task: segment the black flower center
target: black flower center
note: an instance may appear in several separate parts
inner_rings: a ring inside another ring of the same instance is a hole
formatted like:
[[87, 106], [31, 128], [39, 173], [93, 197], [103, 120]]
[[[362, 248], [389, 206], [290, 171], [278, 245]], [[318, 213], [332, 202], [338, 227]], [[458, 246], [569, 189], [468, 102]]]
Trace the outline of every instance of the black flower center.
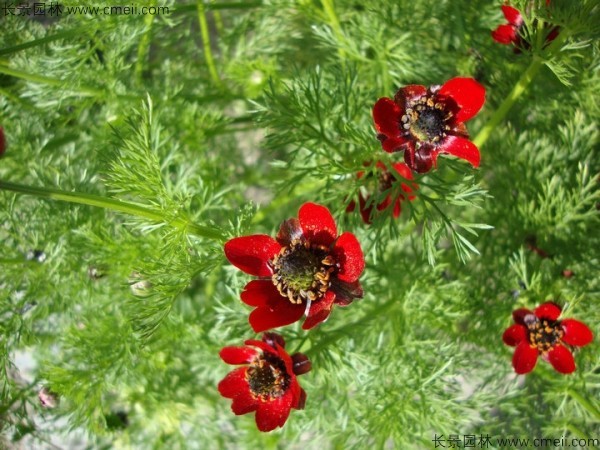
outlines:
[[445, 106], [441, 103], [437, 102], [431, 97], [423, 97], [410, 107], [406, 108], [406, 113], [401, 117], [402, 124], [402, 128], [405, 132], [405, 135], [410, 135], [415, 139], [422, 142], [435, 143], [439, 142], [446, 134], [450, 127], [447, 122], [453, 114], [445, 112]]
[[273, 270], [272, 280], [281, 295], [288, 298], [291, 303], [299, 304], [306, 300], [315, 301], [324, 296], [331, 284], [331, 274], [336, 270], [335, 261], [325, 246], [313, 245], [304, 240], [295, 240], [288, 246], [282, 248], [279, 254], [269, 262]]
[[550, 321], [546, 319], [540, 319], [533, 315], [527, 315], [524, 320], [528, 330], [528, 336], [531, 347], [537, 348], [539, 353], [545, 354], [551, 350], [557, 345], [561, 343], [564, 333], [560, 321]]
[[264, 353], [253, 362], [252, 362], [246, 373], [246, 375], [251, 392], [257, 397], [264, 401], [282, 396], [287, 389], [290, 381], [290, 377], [287, 373], [284, 361], [268, 353]]

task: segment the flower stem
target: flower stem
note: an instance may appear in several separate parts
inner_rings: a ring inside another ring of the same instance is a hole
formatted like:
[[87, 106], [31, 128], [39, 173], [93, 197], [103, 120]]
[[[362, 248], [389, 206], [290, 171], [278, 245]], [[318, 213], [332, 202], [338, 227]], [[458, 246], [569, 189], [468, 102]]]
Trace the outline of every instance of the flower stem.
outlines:
[[[337, 16], [334, 9], [333, 0], [322, 0], [323, 8], [329, 20], [330, 25], [332, 28], [334, 33], [338, 39], [340, 43], [344, 41], [344, 36]], [[339, 54], [342, 59], [345, 58], [345, 53], [341, 45], [338, 49]]]
[[217, 72], [211, 48], [210, 37], [206, 15], [204, 0], [197, 0], [197, 6], [198, 18], [203, 44], [204, 56], [213, 82], [218, 86], [222, 86], [222, 83]]
[[[137, 52], [137, 58], [135, 66], [135, 73], [137, 82], [141, 85], [143, 84], [144, 66], [145, 61], [147, 57], [151, 41], [152, 29], [153, 24], [155, 16], [151, 14], [145, 15], [144, 24], [146, 29], [138, 45]], [[155, 5], [155, 2], [152, 3]]]
[[569, 389], [568, 392], [569, 396], [574, 399], [577, 403], [589, 413], [597, 420], [600, 420], [600, 410], [589, 401], [580, 394], [573, 389]]
[[79, 204], [98, 207], [110, 210], [124, 213], [158, 222], [162, 222], [195, 235], [209, 239], [222, 242], [226, 239], [220, 231], [212, 227], [208, 227], [192, 223], [187, 219], [183, 217], [177, 217], [172, 220], [166, 220], [165, 216], [159, 212], [144, 207], [136, 204], [122, 201], [92, 194], [79, 193], [44, 187], [44, 188], [11, 183], [0, 180], [0, 190], [5, 190], [45, 198]]
[[546, 61], [548, 61], [561, 47], [563, 43], [568, 37], [568, 33], [565, 31], [560, 34], [545, 50], [542, 55], [534, 55], [531, 64], [521, 76], [515, 85], [512, 90], [500, 105], [486, 124], [472, 141], [479, 149], [483, 145], [517, 100], [530, 84]]

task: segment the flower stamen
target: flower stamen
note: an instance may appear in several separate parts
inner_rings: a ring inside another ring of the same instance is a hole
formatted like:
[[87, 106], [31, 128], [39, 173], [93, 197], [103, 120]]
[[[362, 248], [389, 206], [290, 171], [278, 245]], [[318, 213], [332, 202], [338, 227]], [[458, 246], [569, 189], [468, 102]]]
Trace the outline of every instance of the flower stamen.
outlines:
[[539, 353], [545, 355], [561, 343], [564, 335], [564, 331], [559, 321], [550, 321], [546, 319], [540, 319], [533, 315], [525, 317], [525, 321], [528, 331], [528, 338], [531, 348], [537, 348]]
[[280, 359], [267, 353], [263, 353], [253, 361], [246, 371], [246, 376], [252, 395], [262, 401], [267, 401], [273, 398], [281, 397], [287, 389], [290, 380], [286, 370], [284, 362]]

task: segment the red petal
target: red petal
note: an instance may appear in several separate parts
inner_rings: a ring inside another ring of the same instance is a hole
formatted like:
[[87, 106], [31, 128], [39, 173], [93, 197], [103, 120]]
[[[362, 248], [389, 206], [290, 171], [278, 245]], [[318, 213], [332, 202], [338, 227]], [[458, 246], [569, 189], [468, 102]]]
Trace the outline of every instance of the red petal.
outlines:
[[527, 315], [530, 315], [535, 314], [530, 310], [525, 308], [521, 308], [516, 310], [512, 312], [513, 319], [516, 323], [521, 325], [525, 325], [525, 321], [524, 320]]
[[244, 290], [241, 294], [241, 299], [245, 304], [256, 307], [268, 304], [273, 304], [278, 301], [287, 301], [287, 299], [281, 296], [273, 284], [271, 280], [252, 280], [246, 285]]
[[518, 40], [517, 36], [517, 32], [515, 27], [511, 25], [499, 25], [491, 34], [493, 39], [497, 42], [504, 45], [508, 45], [517, 41]]
[[457, 77], [446, 82], [441, 88], [437, 95], [451, 98], [457, 104], [460, 109], [456, 115], [456, 122], [464, 122], [470, 119], [476, 115], [482, 107], [485, 101], [485, 88], [473, 78], [467, 78]]
[[248, 387], [248, 391], [243, 391], [233, 398], [233, 401], [231, 407], [232, 411], [237, 415], [241, 415], [249, 413], [258, 409], [258, 402], [252, 395]]
[[565, 347], [561, 345], [556, 345], [548, 354], [548, 360], [557, 371], [564, 374], [568, 374], [574, 372], [576, 368], [574, 359], [572, 353]]
[[246, 273], [256, 276], [269, 276], [273, 273], [267, 262], [280, 251], [281, 247], [272, 237], [265, 235], [252, 235], [250, 236], [245, 236], [232, 239], [225, 243], [224, 250], [226, 257], [232, 264]]
[[249, 321], [254, 331], [257, 333], [296, 322], [301, 318], [304, 313], [305, 308], [305, 304], [293, 304], [283, 297], [280, 297], [280, 301], [274, 304], [256, 308], [249, 316]]
[[515, 350], [512, 361], [514, 369], [517, 374], [524, 374], [528, 373], [533, 370], [536, 364], [538, 356], [538, 349], [530, 346], [528, 341], [526, 340], [518, 344]]
[[402, 163], [396, 163], [392, 165], [392, 167], [400, 176], [400, 177], [408, 180], [412, 180], [414, 178], [411, 170], [410, 169], [406, 164]]
[[382, 147], [385, 152], [391, 153], [406, 150], [407, 148], [407, 144], [411, 143], [413, 145], [411, 141], [403, 137], [390, 137], [382, 141]]
[[227, 363], [233, 365], [249, 363], [251, 361], [259, 354], [256, 349], [244, 346], [241, 347], [231, 346], [222, 349], [219, 354], [222, 360]]
[[394, 101], [399, 105], [402, 110], [406, 109], [407, 104], [411, 104], [427, 94], [427, 88], [422, 85], [409, 85], [402, 88], [395, 94]]
[[442, 152], [447, 153], [467, 161], [474, 167], [478, 167], [480, 163], [480, 153], [478, 149], [470, 140], [460, 137], [452, 136], [448, 136], [443, 141], [439, 149]]
[[415, 150], [414, 142], [410, 141], [404, 153], [404, 161], [410, 169], [418, 173], [427, 173], [433, 166], [433, 149], [431, 146], [421, 145], [419, 149]]
[[324, 206], [313, 203], [305, 203], [300, 208], [298, 216], [305, 238], [312, 243], [328, 246], [334, 241], [337, 235], [337, 228], [334, 219], [328, 209]]
[[276, 239], [280, 245], [284, 246], [288, 246], [292, 241], [299, 239], [302, 235], [302, 229], [299, 220], [295, 218], [291, 218], [283, 222], [281, 226], [277, 235]]
[[547, 302], [537, 307], [534, 311], [535, 315], [540, 319], [545, 319], [551, 321], [556, 321], [559, 317], [561, 313], [561, 307], [553, 302]]
[[593, 332], [583, 323], [574, 319], [564, 319], [561, 323], [564, 333], [562, 340], [566, 343], [573, 346], [579, 346], [579, 347], [587, 345], [593, 341]]
[[518, 10], [512, 7], [504, 4], [501, 8], [505, 18], [509, 23], [518, 27], [523, 23], [522, 15]]
[[296, 403], [293, 408], [300, 410], [304, 409], [306, 400], [306, 392], [301, 387], [300, 390]]
[[263, 432], [267, 432], [284, 425], [289, 415], [292, 405], [293, 398], [290, 392], [288, 392], [280, 397], [259, 404], [255, 419], [259, 430]]
[[230, 398], [236, 397], [239, 393], [249, 391], [249, 387], [246, 375], [247, 367], [240, 367], [227, 374], [224, 379], [219, 382], [218, 387], [218, 391], [223, 397]]
[[527, 339], [527, 332], [524, 326], [519, 324], [515, 324], [505, 330], [502, 337], [503, 341], [506, 345], [512, 346], [516, 346], [522, 341]]
[[309, 312], [305, 321], [301, 327], [306, 330], [310, 329], [319, 324], [327, 319], [331, 312], [331, 310], [335, 296], [334, 292], [328, 291], [324, 297], [320, 300], [312, 303]]
[[388, 137], [398, 137], [400, 133], [400, 125], [399, 125], [401, 117], [404, 113], [403, 109], [390, 98], [380, 98], [375, 104], [373, 108], [373, 117], [375, 124], [376, 130], [380, 133]]
[[355, 282], [363, 272], [365, 263], [363, 253], [360, 244], [354, 234], [345, 231], [337, 240], [333, 249], [333, 255], [339, 265], [339, 271], [337, 275], [337, 279], [347, 282]]
[[4, 153], [6, 148], [6, 141], [3, 128], [1, 126], [0, 128], [0, 155], [1, 157]]

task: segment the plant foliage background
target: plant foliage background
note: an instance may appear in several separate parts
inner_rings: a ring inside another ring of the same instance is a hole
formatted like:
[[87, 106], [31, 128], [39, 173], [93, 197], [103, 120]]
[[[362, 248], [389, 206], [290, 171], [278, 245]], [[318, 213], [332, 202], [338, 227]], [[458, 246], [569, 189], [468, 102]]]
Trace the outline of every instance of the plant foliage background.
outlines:
[[[516, 376], [510, 364], [513, 349], [502, 345], [501, 334], [512, 322], [511, 311], [553, 299], [565, 306], [564, 315], [585, 321], [599, 335], [600, 237], [598, 174], [599, 6], [594, 0], [555, 0], [549, 13], [537, 2], [514, 1], [514, 6], [536, 18], [558, 24], [568, 37], [554, 54], [544, 53], [540, 38], [531, 51], [518, 54], [492, 40], [489, 32], [504, 21], [499, 3], [487, 0], [265, 1], [248, 2], [166, 2], [168, 15], [66, 15], [48, 20], [11, 16], [0, 16], [0, 120], [8, 145], [0, 164], [0, 181], [40, 188], [31, 195], [0, 190], [0, 446], [42, 448], [76, 430], [86, 448], [434, 448], [434, 435], [600, 438], [600, 360], [597, 340], [576, 353], [577, 372], [564, 377], [542, 360], [528, 376]], [[271, 234], [307, 200], [324, 204], [335, 214], [339, 229], [355, 232], [365, 250], [364, 299], [334, 311], [328, 321], [307, 333], [297, 324], [280, 329], [290, 350], [299, 349], [311, 358], [314, 370], [299, 380], [308, 395], [305, 411], [293, 411], [283, 429], [265, 435], [257, 431], [252, 415], [235, 417], [215, 386], [231, 368], [218, 358], [219, 349], [254, 337], [238, 294], [249, 279], [224, 259], [221, 246], [230, 237], [259, 233]], [[481, 113], [467, 125], [472, 137], [485, 125], [534, 58], [545, 58], [543, 67], [481, 148], [481, 168], [443, 155], [436, 171], [415, 178], [420, 188], [396, 221], [389, 210], [368, 226], [344, 209], [366, 181], [355, 176], [365, 161], [399, 162], [401, 154], [385, 154], [376, 138], [370, 111], [376, 100], [408, 84], [441, 84], [455, 76], [474, 77], [487, 88], [487, 101]], [[45, 198], [50, 188], [133, 202], [151, 213], [135, 214]], [[37, 397], [42, 386], [61, 397], [57, 408], [44, 408]], [[15, 361], [24, 353], [34, 356], [35, 366], [25, 374]]]

